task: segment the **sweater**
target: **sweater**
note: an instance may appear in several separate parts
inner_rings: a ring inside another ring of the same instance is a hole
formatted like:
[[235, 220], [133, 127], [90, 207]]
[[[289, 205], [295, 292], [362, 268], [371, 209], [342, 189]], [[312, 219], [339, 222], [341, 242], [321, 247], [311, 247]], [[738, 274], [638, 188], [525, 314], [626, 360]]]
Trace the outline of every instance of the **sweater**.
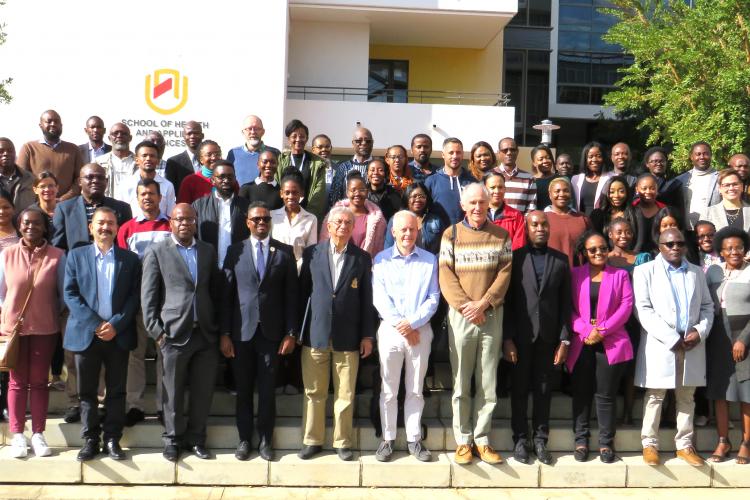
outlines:
[[578, 239], [584, 232], [592, 227], [589, 219], [581, 213], [572, 211], [567, 214], [560, 214], [549, 210], [544, 210], [550, 226], [550, 234], [548, 246], [557, 250], [567, 255], [571, 269], [579, 264], [579, 259], [575, 252], [575, 247]]
[[186, 203], [191, 204], [196, 200], [211, 193], [213, 185], [210, 178], [204, 177], [201, 172], [186, 176], [180, 186], [177, 198], [177, 203]]
[[39, 141], [32, 141], [23, 145], [18, 155], [17, 165], [21, 168], [31, 172], [35, 176], [44, 171], [51, 171], [58, 180], [58, 195], [63, 201], [79, 194], [80, 189], [78, 183], [79, 173], [83, 163], [78, 146], [69, 142], [61, 141], [53, 148]]
[[266, 204], [269, 210], [274, 210], [283, 207], [283, 201], [280, 195], [280, 189], [278, 185], [274, 186], [273, 184], [265, 182], [257, 183], [253, 181], [242, 186], [239, 192], [239, 196], [247, 199], [250, 203], [257, 202], [262, 202]]
[[[439, 260], [439, 284], [444, 297], [452, 308], [458, 310], [464, 303], [485, 299], [494, 309], [502, 305], [509, 286], [512, 261], [511, 242], [507, 231], [487, 221], [480, 229], [474, 229], [461, 222], [447, 228], [442, 236]], [[455, 227], [455, 240], [453, 236], [453, 227]]]

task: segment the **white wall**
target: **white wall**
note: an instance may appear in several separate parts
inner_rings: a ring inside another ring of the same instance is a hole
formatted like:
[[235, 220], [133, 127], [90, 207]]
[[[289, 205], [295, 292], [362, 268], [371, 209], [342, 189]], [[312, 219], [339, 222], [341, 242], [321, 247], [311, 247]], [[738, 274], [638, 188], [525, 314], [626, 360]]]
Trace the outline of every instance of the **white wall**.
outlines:
[[500, 12], [517, 12], [518, 0], [369, 0], [361, 0], [357, 1], [347, 0], [290, 0], [291, 5], [304, 5], [350, 7], [381, 9], [387, 8], [417, 10], [446, 10], [495, 13]]
[[[96, 0], [79, 0], [73, 4], [57, 0], [12, 1], [0, 8], [0, 19], [7, 24], [8, 41], [0, 47], [0, 79], [10, 75], [15, 80], [9, 89], [14, 99], [9, 106], [0, 105], [0, 135], [9, 135], [18, 147], [26, 141], [39, 138], [38, 120], [42, 111], [51, 107], [61, 114], [64, 125], [63, 139], [77, 143], [87, 141], [83, 129], [86, 118], [94, 113], [100, 115], [108, 127], [119, 120], [154, 120], [167, 139], [178, 143], [181, 127], [174, 122], [193, 120], [207, 122], [206, 137], [217, 140], [225, 151], [242, 142], [241, 121], [245, 115], [252, 113], [263, 117], [266, 131], [266, 143], [281, 145], [285, 99], [288, 8], [286, 1], [254, 2], [187, 0], [131, 0], [124, 9]], [[145, 97], [145, 76], [159, 68], [173, 68], [188, 76], [188, 100], [183, 109], [171, 115], [161, 115], [148, 107]], [[131, 127], [133, 134], [153, 127]], [[167, 150], [167, 156], [183, 149], [175, 146]]]

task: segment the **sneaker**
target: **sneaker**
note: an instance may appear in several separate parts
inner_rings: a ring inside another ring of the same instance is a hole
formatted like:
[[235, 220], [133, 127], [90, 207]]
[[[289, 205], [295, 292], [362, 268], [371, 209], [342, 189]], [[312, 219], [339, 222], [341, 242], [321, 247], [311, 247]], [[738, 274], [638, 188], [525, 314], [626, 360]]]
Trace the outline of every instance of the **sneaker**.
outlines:
[[704, 415], [697, 415], [694, 420], [694, 425], [698, 427], [704, 427], [708, 425], [709, 421], [709, 417]]
[[37, 457], [45, 457], [51, 455], [51, 451], [42, 433], [33, 433], [31, 440], [31, 446], [34, 452]]
[[15, 433], [12, 438], [10, 444], [11, 448], [11, 456], [14, 458], [26, 458], [28, 451], [28, 442], [24, 434], [20, 433]]
[[414, 442], [407, 442], [408, 452], [418, 460], [422, 462], [429, 462], [431, 459], [431, 452], [427, 448], [423, 446], [422, 442], [418, 440]]
[[376, 452], [375, 457], [378, 461], [382, 462], [386, 462], [390, 461], [393, 451], [392, 449], [393, 441], [387, 440], [383, 440], [380, 445]]

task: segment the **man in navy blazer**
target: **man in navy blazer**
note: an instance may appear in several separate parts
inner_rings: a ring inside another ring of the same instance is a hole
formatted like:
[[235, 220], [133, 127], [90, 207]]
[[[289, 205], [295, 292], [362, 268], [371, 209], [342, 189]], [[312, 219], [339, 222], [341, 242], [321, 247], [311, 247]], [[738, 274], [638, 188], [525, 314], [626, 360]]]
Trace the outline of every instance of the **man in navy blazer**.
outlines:
[[299, 295], [297, 270], [292, 248], [270, 237], [271, 219], [269, 210], [263, 202], [250, 204], [246, 222], [250, 237], [229, 247], [223, 266], [226, 282], [222, 299], [221, 352], [232, 361], [237, 392], [236, 417], [240, 441], [235, 454], [237, 459], [246, 461], [249, 457], [253, 414], [253, 391], [257, 379], [258, 407], [257, 428], [259, 437], [259, 455], [266, 460], [273, 460], [272, 441], [275, 417], [275, 398], [274, 389], [279, 355], [286, 355], [294, 350], [298, 320]]
[[[129, 353], [137, 344], [135, 318], [139, 305], [141, 265], [136, 254], [116, 247], [114, 243], [118, 228], [116, 212], [107, 207], [100, 207], [94, 212], [89, 229], [94, 237], [94, 244], [79, 247], [69, 252], [65, 269], [64, 300], [70, 312], [64, 337], [64, 348], [75, 353], [75, 364], [78, 375], [77, 386], [81, 409], [83, 446], [78, 455], [79, 462], [93, 459], [100, 451], [100, 435], [102, 427], [106, 453], [115, 460], [122, 460], [126, 457], [119, 444], [125, 420], [126, 388]], [[106, 415], [102, 426], [99, 419], [97, 394], [100, 372], [103, 366], [105, 370], [106, 395], [105, 400]]]
[[342, 460], [351, 460], [353, 405], [359, 358], [371, 355], [377, 320], [372, 294], [371, 256], [350, 241], [354, 222], [354, 213], [347, 207], [333, 207], [327, 221], [330, 239], [305, 249], [300, 276], [301, 304], [306, 312], [303, 323], [310, 329], [303, 333], [302, 370], [305, 395], [303, 446], [299, 453], [300, 458], [309, 459], [321, 451], [325, 432], [325, 406], [332, 363], [337, 367], [333, 372], [335, 388], [333, 446]]

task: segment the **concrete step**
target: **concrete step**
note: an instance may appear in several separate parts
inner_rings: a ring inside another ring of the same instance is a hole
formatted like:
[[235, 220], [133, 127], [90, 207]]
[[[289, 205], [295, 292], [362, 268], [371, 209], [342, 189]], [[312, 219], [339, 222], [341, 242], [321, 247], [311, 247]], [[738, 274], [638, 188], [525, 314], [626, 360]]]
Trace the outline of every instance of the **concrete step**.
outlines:
[[[77, 448], [53, 448], [53, 456], [41, 458], [31, 455], [24, 459], [10, 458], [10, 447], [0, 447], [0, 483], [70, 483], [138, 485], [173, 484], [213, 486], [226, 485], [262, 486], [369, 487], [538, 488], [569, 488], [750, 487], [750, 476], [745, 467], [730, 462], [692, 467], [666, 453], [662, 454], [663, 464], [656, 467], [644, 465], [640, 454], [622, 454], [622, 459], [614, 464], [603, 464], [595, 457], [584, 463], [575, 462], [570, 454], [554, 454], [555, 463], [549, 466], [536, 463], [520, 464], [509, 458], [502, 464], [493, 466], [475, 460], [470, 466], [459, 466], [452, 461], [452, 453], [434, 453], [432, 463], [422, 463], [404, 453], [396, 453], [390, 463], [379, 463], [372, 453], [356, 453], [352, 462], [343, 462], [332, 452], [325, 452], [309, 461], [300, 460], [294, 452], [278, 452], [274, 461], [267, 462], [254, 455], [246, 462], [236, 461], [232, 449], [217, 449], [212, 460], [201, 460], [185, 454], [177, 464], [166, 461], [156, 449], [126, 449], [129, 459], [117, 462], [103, 456], [82, 464], [76, 461]], [[506, 451], [502, 454], [510, 458], [512, 452]]]

